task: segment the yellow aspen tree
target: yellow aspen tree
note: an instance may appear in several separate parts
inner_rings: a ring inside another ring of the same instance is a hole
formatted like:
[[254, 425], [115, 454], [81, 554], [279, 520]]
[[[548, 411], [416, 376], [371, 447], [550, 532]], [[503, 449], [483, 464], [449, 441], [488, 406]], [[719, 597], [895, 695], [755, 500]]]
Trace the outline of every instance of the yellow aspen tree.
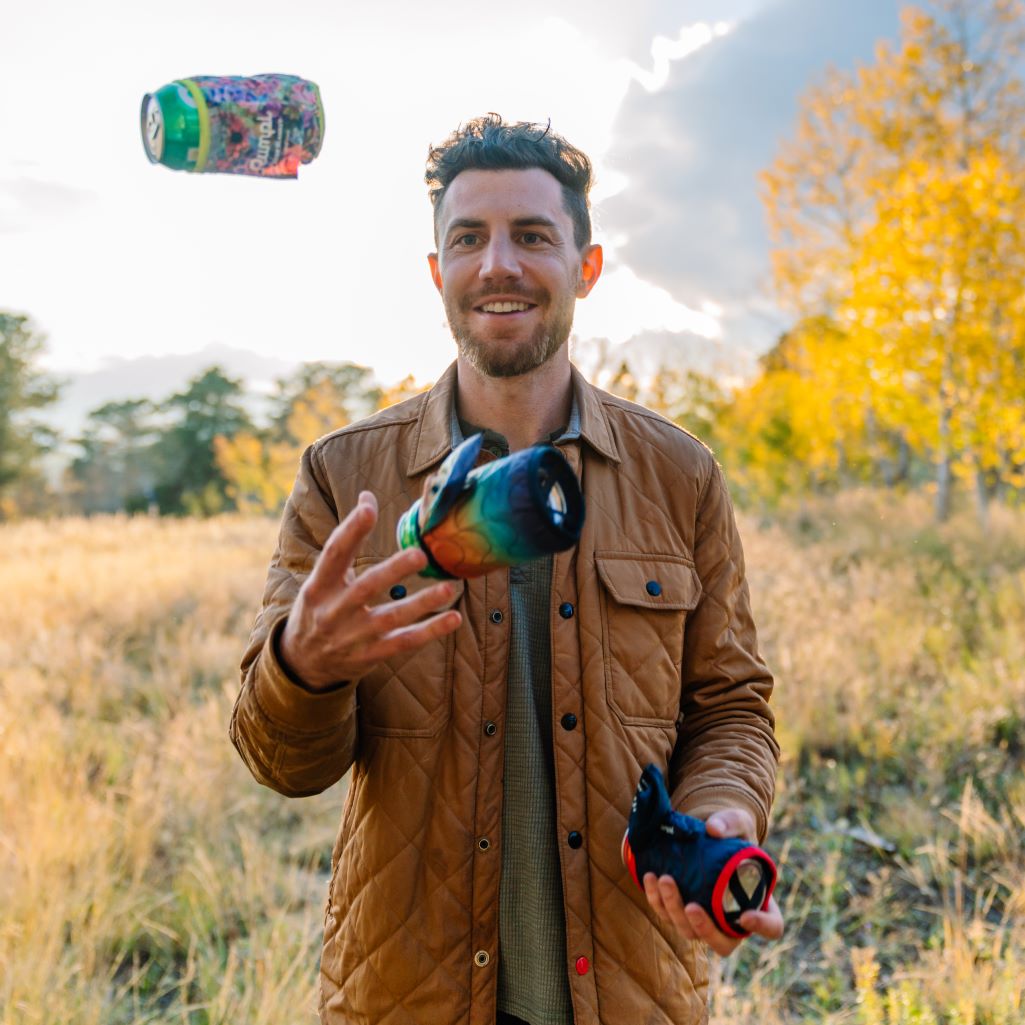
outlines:
[[864, 476], [870, 452], [866, 449], [866, 404], [858, 395], [848, 392], [843, 385], [853, 376], [845, 365], [847, 354], [846, 339], [838, 325], [821, 317], [797, 324], [762, 359], [762, 372], [756, 380], [736, 392], [726, 414], [720, 418], [716, 430], [732, 475], [747, 495], [759, 496], [775, 504], [792, 492], [829, 489]]
[[842, 330], [816, 348], [820, 374], [829, 363], [843, 373], [824, 374], [815, 382], [824, 403], [830, 389], [867, 402], [870, 426], [906, 439], [935, 464], [937, 518], [948, 515], [953, 472], [974, 474], [984, 498], [986, 480], [1007, 472], [1020, 449], [1021, 401], [1013, 370], [1022, 360], [1021, 287], [1025, 242], [1019, 229], [1025, 168], [1025, 101], [1017, 67], [1025, 37], [1025, 6], [1018, 0], [942, 0], [930, 10], [905, 8], [898, 45], [879, 44], [874, 63], [849, 74], [833, 72], [805, 97], [796, 132], [762, 180], [774, 249], [773, 264], [779, 295], [802, 323], [824, 318]]

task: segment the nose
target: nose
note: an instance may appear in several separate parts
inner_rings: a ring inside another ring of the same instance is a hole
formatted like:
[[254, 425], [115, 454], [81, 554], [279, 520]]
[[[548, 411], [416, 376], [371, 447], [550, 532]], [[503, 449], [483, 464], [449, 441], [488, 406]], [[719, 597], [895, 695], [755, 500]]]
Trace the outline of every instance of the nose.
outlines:
[[511, 237], [497, 233], [489, 239], [482, 255], [482, 260], [480, 270], [480, 278], [490, 281], [517, 278], [522, 274], [514, 242]]

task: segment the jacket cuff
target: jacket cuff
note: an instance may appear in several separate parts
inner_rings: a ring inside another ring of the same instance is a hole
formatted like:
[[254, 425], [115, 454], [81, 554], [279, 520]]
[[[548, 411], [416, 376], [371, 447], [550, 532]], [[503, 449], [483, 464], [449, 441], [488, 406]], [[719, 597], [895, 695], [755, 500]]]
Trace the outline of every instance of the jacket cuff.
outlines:
[[297, 678], [285, 665], [278, 653], [279, 638], [288, 617], [283, 615], [270, 630], [259, 658], [258, 671], [255, 675], [254, 690], [256, 701], [264, 715], [274, 723], [296, 733], [321, 733], [350, 716], [354, 705], [355, 687], [351, 682], [341, 682], [324, 689], [313, 689]]
[[705, 821], [717, 812], [733, 808], [742, 808], [750, 813], [755, 826], [757, 843], [762, 845], [767, 834], [768, 826], [766, 812], [759, 802], [747, 791], [735, 788], [710, 786], [701, 788], [689, 794], [678, 810], [683, 813]]

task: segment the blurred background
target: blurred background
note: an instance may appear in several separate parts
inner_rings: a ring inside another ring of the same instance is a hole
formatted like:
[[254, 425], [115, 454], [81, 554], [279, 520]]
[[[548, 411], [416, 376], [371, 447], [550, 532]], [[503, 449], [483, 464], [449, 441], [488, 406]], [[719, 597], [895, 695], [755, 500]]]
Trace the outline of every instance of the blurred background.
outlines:
[[[321, 911], [345, 782], [320, 797], [289, 802], [254, 785], [226, 738], [238, 664], [301, 451], [316, 437], [429, 386], [455, 355], [424, 258], [434, 245], [423, 167], [429, 145], [483, 112], [551, 124], [595, 161], [594, 233], [607, 252], [604, 279], [576, 312], [572, 358], [597, 384], [654, 408], [708, 442], [725, 468], [739, 511], [762, 646], [777, 677], [775, 704], [783, 753], [771, 849], [779, 858], [787, 937], [712, 965], [713, 1023], [1003, 1024], [1025, 1022], [1025, 10], [1018, 0], [931, 0], [914, 7], [877, 0], [638, 0], [634, 3], [523, 0], [514, 10], [486, 11], [477, 3], [227, 3], [15, 2], [3, 10], [0, 74], [0, 945], [0, 1023], [313, 1022]], [[142, 95], [190, 74], [296, 73], [320, 85], [328, 123], [321, 156], [286, 182], [176, 172], [147, 162], [138, 127]]]

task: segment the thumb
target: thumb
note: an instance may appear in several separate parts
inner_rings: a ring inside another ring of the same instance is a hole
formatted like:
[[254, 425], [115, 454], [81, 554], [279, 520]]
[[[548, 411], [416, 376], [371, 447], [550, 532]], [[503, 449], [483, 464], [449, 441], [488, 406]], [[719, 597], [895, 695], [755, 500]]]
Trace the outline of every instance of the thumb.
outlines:
[[742, 837], [754, 841], [755, 837], [754, 822], [750, 813], [743, 809], [737, 808], [719, 810], [709, 817], [706, 823], [706, 828], [709, 835], [720, 838]]

